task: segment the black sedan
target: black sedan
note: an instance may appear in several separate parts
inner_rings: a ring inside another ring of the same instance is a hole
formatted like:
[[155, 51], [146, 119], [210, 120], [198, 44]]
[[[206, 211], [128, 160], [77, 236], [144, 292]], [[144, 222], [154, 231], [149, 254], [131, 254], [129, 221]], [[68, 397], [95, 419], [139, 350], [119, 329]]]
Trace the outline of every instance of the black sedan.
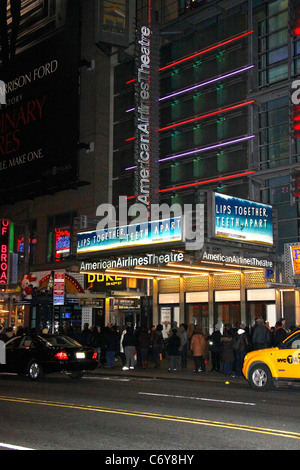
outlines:
[[[46, 374], [58, 372], [65, 372], [69, 373], [71, 378], [80, 378], [85, 370], [93, 370], [98, 366], [97, 354], [94, 348], [83, 346], [71, 338], [63, 335], [39, 334], [26, 334], [26, 335], [14, 337], [5, 344], [5, 354], [1, 355], [0, 372], [10, 372], [28, 375], [31, 380], [35, 380]], [[3, 361], [3, 355], [5, 356]]]

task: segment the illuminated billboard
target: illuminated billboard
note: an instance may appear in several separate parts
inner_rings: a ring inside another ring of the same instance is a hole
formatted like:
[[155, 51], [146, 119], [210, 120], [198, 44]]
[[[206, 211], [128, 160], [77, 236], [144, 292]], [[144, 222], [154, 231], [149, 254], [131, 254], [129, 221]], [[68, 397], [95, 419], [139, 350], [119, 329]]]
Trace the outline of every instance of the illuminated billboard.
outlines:
[[218, 193], [213, 193], [212, 202], [212, 212], [213, 214], [212, 221], [213, 237], [263, 245], [273, 245], [273, 225], [272, 206], [263, 204]]
[[[78, 87], [80, 40], [80, 17], [79, 2], [64, 0], [52, 8], [47, 7], [48, 2], [21, 2], [21, 11], [15, 12], [11, 7], [7, 11], [7, 36], [9, 44], [2, 35], [0, 78], [4, 81], [6, 90], [6, 105], [0, 105], [0, 204], [13, 203], [17, 201], [59, 191], [77, 183], [78, 116]], [[0, 20], [3, 20], [4, 11], [0, 9]], [[12, 45], [12, 33], [15, 27], [15, 38]], [[8, 2], [12, 7], [16, 3]], [[16, 19], [20, 16], [19, 25]]]
[[77, 233], [77, 254], [96, 252], [106, 250], [150, 245], [178, 241], [182, 240], [182, 217], [175, 217], [168, 219], [146, 222], [139, 224], [135, 224], [126, 226], [102, 229], [89, 232]]
[[[97, 19], [98, 33], [97, 42], [99, 41], [105, 43], [128, 47], [129, 43], [129, 2], [126, 0], [100, 0], [98, 4], [98, 14]], [[131, 3], [133, 5], [132, 0]]]
[[295, 275], [299, 275], [300, 273], [300, 245], [290, 245], [293, 272]]

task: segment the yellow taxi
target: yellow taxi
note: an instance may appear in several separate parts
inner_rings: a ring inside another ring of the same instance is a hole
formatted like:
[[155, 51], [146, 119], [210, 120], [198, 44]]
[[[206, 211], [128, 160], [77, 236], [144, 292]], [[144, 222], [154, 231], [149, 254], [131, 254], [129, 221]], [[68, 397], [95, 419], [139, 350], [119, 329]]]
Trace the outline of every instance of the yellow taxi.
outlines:
[[245, 357], [242, 370], [245, 377], [252, 388], [257, 391], [265, 391], [274, 387], [278, 387], [281, 382], [291, 384], [296, 382], [300, 382], [300, 331], [296, 331], [285, 339], [278, 347], [256, 350], [248, 353]]

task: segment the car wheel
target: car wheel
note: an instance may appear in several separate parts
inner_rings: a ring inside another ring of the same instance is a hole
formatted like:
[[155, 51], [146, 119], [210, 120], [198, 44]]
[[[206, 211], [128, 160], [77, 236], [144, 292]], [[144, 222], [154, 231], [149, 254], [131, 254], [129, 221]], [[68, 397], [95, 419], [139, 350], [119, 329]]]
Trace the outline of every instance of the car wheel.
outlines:
[[74, 380], [80, 380], [83, 376], [83, 372], [81, 371], [74, 371], [70, 373], [70, 378]]
[[256, 364], [250, 368], [248, 379], [250, 385], [254, 390], [259, 391], [266, 391], [272, 388], [273, 388], [273, 379], [270, 370], [267, 365], [263, 364]]
[[36, 380], [42, 377], [43, 376], [43, 372], [41, 367], [39, 363], [35, 360], [33, 360], [29, 362], [27, 370], [27, 374], [31, 381], [32, 380]]

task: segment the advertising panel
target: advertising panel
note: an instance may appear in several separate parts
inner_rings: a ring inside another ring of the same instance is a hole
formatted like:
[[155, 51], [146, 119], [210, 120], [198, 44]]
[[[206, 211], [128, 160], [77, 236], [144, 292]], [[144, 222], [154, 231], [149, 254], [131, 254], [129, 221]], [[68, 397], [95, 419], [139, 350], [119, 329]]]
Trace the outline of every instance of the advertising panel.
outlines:
[[126, 287], [126, 282], [125, 278], [119, 277], [114, 275], [110, 275], [102, 273], [103, 274], [89, 274], [85, 275], [85, 289], [91, 292], [104, 292], [108, 290], [124, 290]]
[[[0, 110], [0, 204], [17, 201], [25, 198], [32, 197], [63, 189], [77, 180], [78, 113], [79, 17], [79, 2], [64, 0], [52, 8], [46, 8], [47, 2], [20, 2], [20, 12], [7, 10], [7, 38], [12, 42], [11, 28], [15, 28], [15, 42], [7, 45], [5, 37], [1, 35], [2, 47], [0, 77], [5, 84], [6, 104], [2, 104]], [[5, 26], [4, 11], [0, 10], [1, 29]]]
[[65, 284], [65, 273], [63, 272], [55, 272], [54, 274], [53, 295], [53, 305], [64, 305]]
[[172, 218], [119, 227], [109, 228], [87, 232], [77, 233], [77, 254], [106, 250], [149, 245], [154, 244], [178, 241], [182, 241], [182, 217], [176, 217]]
[[293, 272], [295, 275], [299, 275], [300, 273], [300, 245], [290, 245]]
[[127, 47], [129, 43], [129, 2], [126, 0], [100, 0], [99, 5], [99, 36], [97, 39], [102, 42]]
[[213, 237], [227, 239], [242, 242], [273, 246], [273, 225], [272, 206], [267, 205], [218, 193], [214, 193], [212, 198], [213, 204], [212, 210], [213, 214], [212, 221]]

